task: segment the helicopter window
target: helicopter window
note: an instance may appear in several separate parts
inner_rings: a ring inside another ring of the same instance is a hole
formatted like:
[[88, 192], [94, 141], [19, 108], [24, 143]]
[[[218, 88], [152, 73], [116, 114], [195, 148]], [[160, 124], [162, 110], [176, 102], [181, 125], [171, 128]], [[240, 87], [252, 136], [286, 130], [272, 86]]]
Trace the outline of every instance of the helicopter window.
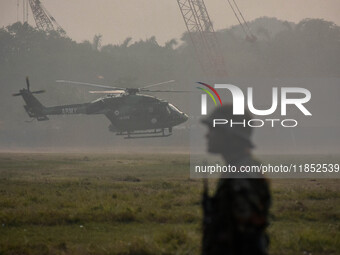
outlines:
[[169, 115], [171, 113], [170, 109], [167, 105], [166, 108], [166, 109]]
[[173, 105], [169, 103], [169, 107], [174, 111], [181, 112], [180, 110]]

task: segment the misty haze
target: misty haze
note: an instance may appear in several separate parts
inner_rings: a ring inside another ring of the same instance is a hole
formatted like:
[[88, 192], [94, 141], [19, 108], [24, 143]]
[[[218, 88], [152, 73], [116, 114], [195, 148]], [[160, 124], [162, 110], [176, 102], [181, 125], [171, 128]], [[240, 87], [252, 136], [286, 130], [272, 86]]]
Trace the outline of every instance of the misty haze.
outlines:
[[[207, 7], [202, 0], [141, 0], [129, 1], [107, 0], [92, 1], [76, 0], [41, 1], [37, 0], [1, 0], [0, 39], [0, 254], [152, 255], [237, 254], [265, 254], [282, 255], [336, 255], [339, 250], [339, 230], [340, 80], [340, 3], [336, 0], [316, 0], [206, 1]], [[269, 110], [277, 97], [277, 109], [269, 114], [250, 116], [241, 104], [242, 114], [236, 114], [229, 103], [242, 103], [240, 88], [243, 93], [245, 105], [254, 105], [250, 112]], [[275, 127], [241, 127], [243, 122], [268, 120], [278, 120]], [[123, 132], [129, 137], [131, 131], [145, 131], [161, 137], [124, 139]], [[217, 119], [222, 123], [239, 122], [239, 127], [213, 128], [209, 125]], [[293, 128], [280, 126], [282, 119], [294, 120], [299, 124]], [[215, 84], [227, 84], [239, 92], [234, 94], [227, 87], [213, 88]], [[292, 89], [284, 99], [284, 86]], [[243, 173], [241, 169], [256, 170]], [[93, 88], [88, 84], [102, 84]], [[287, 105], [287, 114], [281, 114]], [[271, 92], [277, 88], [278, 94]]]
[[[92, 41], [76, 42], [65, 35], [56, 32], [46, 33], [35, 29], [27, 24], [16, 23], [0, 30], [1, 66], [1, 100], [0, 145], [3, 150], [24, 150], [33, 147], [39, 150], [43, 148], [76, 150], [81, 147], [90, 150], [116, 150], [123, 147], [129, 149], [145, 146], [151, 150], [161, 147], [166, 150], [172, 147], [180, 151], [187, 151], [189, 142], [188, 137], [189, 121], [174, 129], [174, 135], [168, 138], [146, 139], [127, 141], [108, 131], [109, 122], [104, 115], [92, 116], [51, 116], [50, 121], [30, 122], [22, 106], [23, 102], [21, 98], [14, 98], [10, 95], [25, 87], [25, 77], [30, 76], [32, 90], [46, 89], [46, 94], [36, 96], [46, 106], [89, 102], [99, 97], [88, 93], [89, 88], [55, 83], [59, 79], [95, 83], [114, 86], [116, 84], [126, 87], [140, 87], [145, 85], [175, 79], [176, 83], [165, 88], [194, 90], [196, 81], [207, 81], [203, 76], [188, 34], [184, 33], [180, 41], [174, 39], [167, 42], [163, 46], [158, 44], [156, 36], [135, 42], [130, 36], [123, 43], [115, 45], [100, 45], [101, 35], [95, 35]], [[311, 91], [312, 98], [308, 105], [313, 114], [312, 120], [302, 121], [302, 125], [294, 130], [294, 134], [275, 131], [275, 142], [264, 139], [267, 131], [256, 130], [255, 139], [263, 151], [280, 151], [280, 148], [274, 148], [274, 143], [287, 148], [293, 146], [296, 151], [318, 151], [326, 149], [339, 151], [339, 113], [339, 101], [333, 98], [339, 95], [340, 28], [332, 22], [319, 19], [306, 19], [297, 24], [265, 17], [249, 22], [258, 41], [253, 43], [247, 42], [240, 26], [235, 26], [218, 31], [217, 35], [220, 43], [221, 50], [226, 61], [228, 79], [216, 81], [210, 80], [211, 84], [218, 82], [237, 84], [240, 88], [253, 87], [256, 100], [270, 103], [270, 88], [274, 86], [304, 87]], [[189, 96], [172, 94], [158, 93], [153, 96], [170, 101], [191, 116], [197, 114], [193, 112], [188, 101]]]

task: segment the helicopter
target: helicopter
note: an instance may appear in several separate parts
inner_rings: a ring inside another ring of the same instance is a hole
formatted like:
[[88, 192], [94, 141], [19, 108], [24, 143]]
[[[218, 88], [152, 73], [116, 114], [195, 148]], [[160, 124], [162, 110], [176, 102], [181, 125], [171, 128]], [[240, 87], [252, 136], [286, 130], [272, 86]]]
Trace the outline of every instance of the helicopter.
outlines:
[[29, 78], [26, 76], [26, 88], [21, 89], [18, 93], [13, 94], [13, 96], [21, 96], [25, 102], [24, 108], [29, 116], [34, 120], [43, 121], [49, 120], [48, 115], [62, 115], [85, 114], [89, 115], [96, 114], [103, 114], [108, 118], [111, 123], [108, 130], [126, 138], [142, 138], [165, 137], [171, 136], [173, 127], [188, 121], [188, 116], [172, 104], [165, 100], [150, 95], [142, 94], [142, 92], [189, 92], [187, 91], [165, 90], [149, 90], [150, 87], [156, 86], [167, 83], [174, 82], [173, 80], [150, 85], [139, 88], [121, 88], [89, 83], [60, 80], [55, 81], [61, 83], [67, 83], [111, 89], [107, 91], [88, 91], [91, 93], [103, 93], [107, 95], [87, 103], [65, 105], [46, 107], [33, 95], [44, 93], [46, 90], [30, 91], [30, 85]]

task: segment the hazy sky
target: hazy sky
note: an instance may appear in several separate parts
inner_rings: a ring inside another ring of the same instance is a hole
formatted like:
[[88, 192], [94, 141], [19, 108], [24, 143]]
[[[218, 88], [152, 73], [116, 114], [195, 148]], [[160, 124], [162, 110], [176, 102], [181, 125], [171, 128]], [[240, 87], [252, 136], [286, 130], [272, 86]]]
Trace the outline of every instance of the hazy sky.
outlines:
[[[91, 40], [95, 34], [103, 34], [103, 44], [112, 43], [122, 43], [126, 37], [133, 37], [134, 40], [145, 39], [154, 35], [159, 43], [163, 44], [164, 42], [173, 38], [179, 38], [186, 29], [176, 0], [41, 0], [45, 7], [66, 31], [69, 37], [77, 41]], [[340, 0], [236, 0], [246, 19], [251, 20], [263, 16], [276, 17], [280, 19], [297, 22], [305, 18], [322, 18], [340, 24]], [[230, 8], [227, 4], [227, 0], [205, 0], [206, 5], [214, 25], [215, 29], [225, 28], [238, 23]], [[20, 2], [19, 13], [19, 19], [22, 20], [22, 4], [23, 0], [0, 0], [0, 26], [6, 26], [17, 21], [17, 2]], [[29, 13], [29, 23], [34, 24], [33, 18], [31, 13]]]

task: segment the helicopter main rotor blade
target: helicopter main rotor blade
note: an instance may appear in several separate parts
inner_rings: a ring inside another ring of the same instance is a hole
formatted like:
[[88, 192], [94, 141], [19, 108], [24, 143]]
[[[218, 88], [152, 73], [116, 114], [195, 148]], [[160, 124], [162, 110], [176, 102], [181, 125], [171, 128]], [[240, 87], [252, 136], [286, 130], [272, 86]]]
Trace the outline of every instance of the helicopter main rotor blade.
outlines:
[[127, 92], [124, 90], [110, 90], [108, 91], [89, 91], [89, 93], [94, 94], [119, 94]]
[[175, 82], [175, 80], [168, 80], [170, 81], [166, 81], [158, 83], [145, 86], [140, 88], [141, 89], [148, 88], [164, 84]]
[[90, 86], [94, 87], [107, 88], [117, 90], [124, 90], [124, 88], [121, 88], [109, 86], [105, 85], [89, 83], [73, 81], [63, 80], [56, 80], [57, 83], [63, 83], [68, 84], [66, 83], [78, 85]]
[[195, 91], [189, 91], [173, 90], [143, 90], [145, 89], [139, 91], [144, 92], [165, 92], [169, 93], [167, 92], [182, 93], [190, 93]]

